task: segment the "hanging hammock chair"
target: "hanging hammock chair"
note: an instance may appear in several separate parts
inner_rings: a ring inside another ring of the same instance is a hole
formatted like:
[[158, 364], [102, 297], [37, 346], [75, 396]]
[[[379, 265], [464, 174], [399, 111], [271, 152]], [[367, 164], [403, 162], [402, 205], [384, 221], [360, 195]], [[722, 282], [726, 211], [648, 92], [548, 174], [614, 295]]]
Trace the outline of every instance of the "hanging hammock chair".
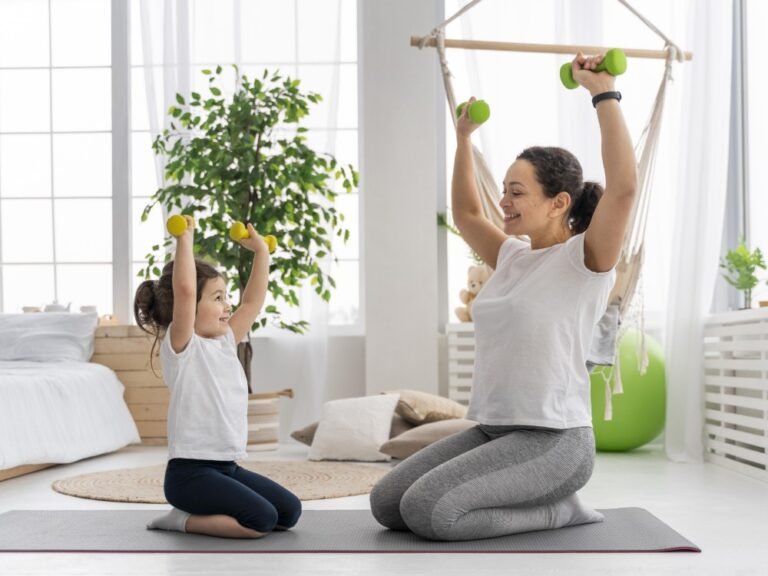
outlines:
[[[589, 357], [589, 364], [611, 366], [610, 372], [602, 372], [605, 383], [605, 420], [612, 420], [611, 396], [622, 392], [618, 348], [621, 335], [631, 326], [635, 325], [640, 333], [638, 359], [640, 372], [645, 373], [648, 361], [645, 347], [642, 302], [631, 308], [637, 294], [642, 292], [638, 288], [643, 263], [644, 241], [650, 202], [652, 180], [667, 88], [672, 79], [672, 62], [692, 59], [692, 53], [683, 51], [657, 28], [624, 0], [617, 0], [664, 40], [664, 50], [623, 49], [627, 57], [665, 59], [665, 68], [648, 121], [635, 145], [635, 153], [638, 163], [638, 190], [616, 269], [617, 278], [605, 313], [597, 326]], [[588, 55], [608, 51], [606, 47], [532, 44], [462, 40], [449, 40], [444, 37], [444, 30], [447, 25], [483, 0], [473, 0], [432, 30], [426, 37], [411, 37], [411, 45], [421, 48], [435, 47], [439, 58], [449, 110], [456, 110], [456, 102], [445, 50], [451, 48], [482, 50], [551, 53], [573, 55], [580, 51]], [[498, 192], [495, 180], [481, 152], [473, 145], [473, 157], [479, 194], [486, 217], [499, 228], [503, 228], [503, 218], [497, 202]], [[612, 390], [609, 385], [612, 374], [614, 384]], [[454, 124], [457, 118], [451, 114]]]

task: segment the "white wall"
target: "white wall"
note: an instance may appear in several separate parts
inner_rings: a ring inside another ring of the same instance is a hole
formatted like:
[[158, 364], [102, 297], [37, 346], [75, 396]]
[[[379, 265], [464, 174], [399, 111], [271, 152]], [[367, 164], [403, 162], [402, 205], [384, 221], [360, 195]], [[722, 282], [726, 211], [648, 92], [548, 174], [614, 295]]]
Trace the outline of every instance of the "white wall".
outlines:
[[359, 2], [359, 60], [361, 148], [360, 162], [363, 227], [362, 264], [364, 268], [365, 352], [365, 372], [366, 392], [370, 394], [393, 388], [411, 388], [431, 392], [438, 392], [438, 291], [437, 233], [438, 189], [442, 194], [442, 154], [437, 153], [444, 122], [438, 64], [433, 49], [420, 51], [409, 45], [410, 36], [425, 34], [439, 22], [442, 14], [442, 3], [438, 0], [378, 0]]

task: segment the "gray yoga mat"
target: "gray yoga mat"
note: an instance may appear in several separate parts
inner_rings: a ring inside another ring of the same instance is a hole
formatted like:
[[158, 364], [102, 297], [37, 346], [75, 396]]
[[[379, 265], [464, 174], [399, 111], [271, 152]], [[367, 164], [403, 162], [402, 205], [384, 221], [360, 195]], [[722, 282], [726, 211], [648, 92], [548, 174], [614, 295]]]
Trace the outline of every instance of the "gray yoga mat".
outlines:
[[159, 510], [126, 511], [122, 510], [11, 511], [0, 515], [0, 552], [110, 552], [251, 553], [292, 553], [305, 552], [366, 553], [504, 553], [701, 551], [697, 547], [647, 511], [639, 508], [600, 510], [605, 516], [605, 522], [468, 542], [433, 542], [424, 540], [410, 533], [390, 531], [380, 527], [367, 510], [309, 510], [304, 512], [298, 525], [289, 531], [273, 533], [259, 540], [235, 540], [144, 529], [146, 523], [163, 512]]

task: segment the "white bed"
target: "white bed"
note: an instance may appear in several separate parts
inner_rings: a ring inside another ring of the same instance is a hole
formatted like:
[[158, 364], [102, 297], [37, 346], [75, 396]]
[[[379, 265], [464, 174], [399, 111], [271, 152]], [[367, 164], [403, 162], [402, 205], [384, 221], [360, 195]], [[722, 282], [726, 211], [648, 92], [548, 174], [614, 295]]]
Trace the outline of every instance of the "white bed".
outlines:
[[140, 442], [136, 426], [123, 398], [124, 386], [109, 368], [92, 363], [70, 361], [51, 363], [16, 361], [0, 361], [0, 470], [29, 464], [66, 463], [119, 449], [129, 444]]
[[93, 352], [93, 338], [96, 322], [96, 315], [42, 313], [21, 315], [0, 315], [0, 473], [15, 468], [27, 469], [31, 465], [65, 463], [113, 451], [140, 440], [136, 426], [123, 397], [124, 388], [114, 372], [107, 367], [87, 362]]

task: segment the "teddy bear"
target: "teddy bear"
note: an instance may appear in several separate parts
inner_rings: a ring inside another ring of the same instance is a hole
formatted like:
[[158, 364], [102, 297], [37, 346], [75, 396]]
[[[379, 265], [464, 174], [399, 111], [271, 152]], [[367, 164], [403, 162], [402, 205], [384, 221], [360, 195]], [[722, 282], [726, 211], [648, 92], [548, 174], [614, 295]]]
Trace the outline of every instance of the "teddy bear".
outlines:
[[462, 289], [459, 296], [461, 301], [464, 305], [456, 308], [455, 313], [458, 318], [461, 322], [472, 322], [472, 305], [475, 298], [483, 286], [491, 276], [491, 269], [486, 265], [480, 265], [478, 266], [471, 266], [468, 271], [467, 289]]

